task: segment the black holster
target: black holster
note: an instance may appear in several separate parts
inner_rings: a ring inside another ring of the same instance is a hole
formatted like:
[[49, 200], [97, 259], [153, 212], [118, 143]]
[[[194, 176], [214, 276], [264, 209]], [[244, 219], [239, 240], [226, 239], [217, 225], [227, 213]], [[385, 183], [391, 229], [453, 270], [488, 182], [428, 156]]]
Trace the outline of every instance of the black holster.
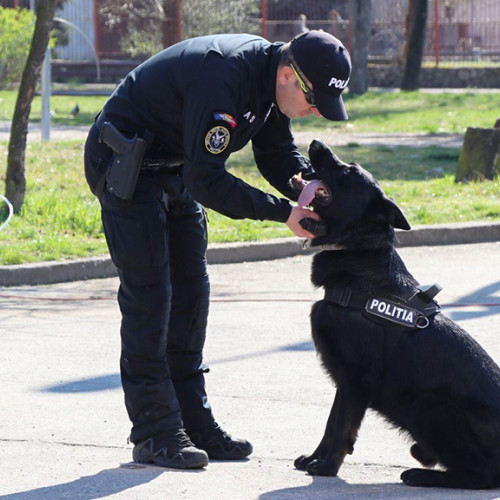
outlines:
[[112, 194], [121, 199], [128, 201], [132, 199], [134, 193], [145, 152], [148, 146], [148, 142], [137, 135], [129, 139], [125, 136], [109, 122], [104, 122], [101, 127], [99, 138], [99, 142], [103, 142], [113, 150], [113, 156], [106, 172], [106, 178], [107, 188]]

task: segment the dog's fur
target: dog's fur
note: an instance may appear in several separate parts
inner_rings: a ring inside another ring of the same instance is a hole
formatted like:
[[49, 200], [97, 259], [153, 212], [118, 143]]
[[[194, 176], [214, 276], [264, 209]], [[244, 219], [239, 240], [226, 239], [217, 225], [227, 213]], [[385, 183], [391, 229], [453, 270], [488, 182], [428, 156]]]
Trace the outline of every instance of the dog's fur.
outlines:
[[[323, 438], [312, 455], [298, 457], [294, 466], [313, 475], [336, 476], [347, 453], [351, 454], [365, 411], [370, 407], [377, 411], [396, 427], [408, 433], [415, 442], [410, 453], [425, 467], [442, 466], [439, 470], [416, 468], [403, 471], [401, 478], [406, 485], [478, 489], [500, 487], [500, 369], [478, 343], [460, 327], [441, 313], [431, 316], [429, 327], [395, 333], [388, 322], [375, 322], [363, 315], [360, 308], [344, 307], [325, 299], [314, 304], [311, 315], [312, 335], [323, 364], [336, 385], [336, 394]], [[312, 281], [318, 287], [349, 287], [354, 295], [408, 298], [418, 290], [418, 283], [408, 271], [394, 247], [394, 228], [410, 229], [408, 222], [396, 204], [385, 195], [371, 174], [356, 164], [347, 164], [338, 159], [332, 151], [320, 141], [313, 141], [309, 150], [312, 165], [331, 195], [327, 201], [310, 203], [328, 226], [328, 234], [314, 239], [313, 245], [335, 244], [338, 249], [321, 251], [313, 258]]]

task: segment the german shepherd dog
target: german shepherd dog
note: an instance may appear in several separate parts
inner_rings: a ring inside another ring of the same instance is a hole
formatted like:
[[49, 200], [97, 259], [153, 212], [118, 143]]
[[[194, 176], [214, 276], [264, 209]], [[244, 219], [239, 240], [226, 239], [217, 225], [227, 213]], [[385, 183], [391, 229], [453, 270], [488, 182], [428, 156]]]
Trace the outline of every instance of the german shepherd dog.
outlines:
[[439, 311], [439, 306], [433, 299], [438, 285], [424, 291], [408, 270], [395, 249], [395, 228], [410, 230], [410, 225], [396, 203], [387, 197], [371, 174], [355, 163], [345, 164], [322, 142], [315, 140], [310, 145], [309, 154], [312, 165], [320, 179], [308, 183], [299, 177], [292, 178], [291, 184], [299, 194], [299, 205], [313, 207], [322, 217], [322, 226], [308, 218], [309, 229], [319, 234], [311, 243], [324, 249], [313, 257], [312, 280], [314, 286], [325, 288], [325, 299], [314, 303], [311, 314], [312, 336], [321, 361], [336, 385], [336, 393], [323, 438], [314, 452], [296, 459], [295, 467], [312, 475], [336, 476], [347, 454], [352, 454], [355, 441], [367, 408], [373, 408], [389, 422], [409, 435], [415, 441], [410, 450], [413, 457], [426, 468], [413, 468], [402, 472], [401, 480], [409, 486], [484, 489], [500, 487], [500, 368], [469, 334]]

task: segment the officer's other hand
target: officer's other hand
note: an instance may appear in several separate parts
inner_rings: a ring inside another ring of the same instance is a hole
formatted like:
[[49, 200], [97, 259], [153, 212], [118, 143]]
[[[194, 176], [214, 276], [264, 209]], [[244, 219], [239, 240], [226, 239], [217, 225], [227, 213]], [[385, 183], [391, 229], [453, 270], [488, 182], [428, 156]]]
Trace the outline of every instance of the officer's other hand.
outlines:
[[299, 206], [293, 206], [289, 217], [286, 224], [289, 228], [296, 236], [310, 239], [314, 239], [316, 236], [311, 232], [303, 228], [300, 222], [303, 219], [312, 219], [316, 221], [320, 221], [321, 217], [315, 212], [307, 208], [297, 207]]

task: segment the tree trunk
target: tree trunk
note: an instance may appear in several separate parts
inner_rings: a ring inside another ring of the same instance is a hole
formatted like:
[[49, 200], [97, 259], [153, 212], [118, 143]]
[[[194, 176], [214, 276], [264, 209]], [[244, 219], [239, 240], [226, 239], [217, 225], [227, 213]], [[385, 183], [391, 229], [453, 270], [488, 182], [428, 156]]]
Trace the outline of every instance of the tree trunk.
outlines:
[[162, 30], [162, 45], [164, 49], [175, 43], [179, 41], [179, 33], [177, 33], [177, 18], [179, 14], [177, 10], [180, 6], [180, 2], [178, 3], [174, 0], [163, 0], [163, 8], [164, 14], [161, 22]]
[[352, 47], [351, 51], [352, 71], [349, 86], [349, 93], [358, 94], [362, 94], [366, 92], [368, 88], [368, 49], [372, 23], [372, 0], [354, 0], [349, 2], [350, 8], [350, 18], [352, 33]]
[[36, 22], [29, 52], [21, 80], [12, 121], [10, 138], [8, 150], [5, 196], [10, 200], [14, 208], [15, 213], [19, 213], [21, 207], [24, 201], [26, 187], [25, 170], [25, 153], [28, 129], [29, 116], [37, 82], [39, 77], [47, 46], [58, 0], [43, 0], [38, 6]]
[[456, 173], [455, 182], [478, 180], [493, 179], [498, 173], [500, 158], [500, 128], [476, 128], [468, 127], [465, 134], [463, 146], [460, 155]]
[[428, 4], [428, 0], [410, 0], [408, 15], [408, 27], [409, 33], [407, 37], [408, 41], [406, 53], [406, 62], [404, 74], [402, 82], [401, 89], [407, 91], [415, 90], [419, 88], [419, 77], [425, 43], [426, 28]]

